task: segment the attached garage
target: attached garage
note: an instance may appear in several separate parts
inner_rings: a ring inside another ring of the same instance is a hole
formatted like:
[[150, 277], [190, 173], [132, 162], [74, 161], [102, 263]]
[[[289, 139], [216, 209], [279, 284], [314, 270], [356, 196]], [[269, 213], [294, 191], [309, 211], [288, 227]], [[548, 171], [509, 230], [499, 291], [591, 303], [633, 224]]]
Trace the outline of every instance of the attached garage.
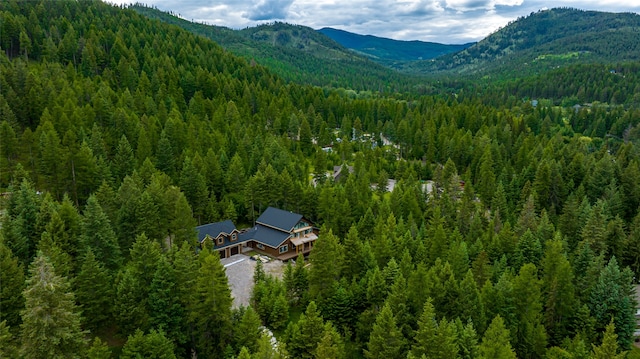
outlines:
[[239, 248], [240, 248], [239, 244], [238, 246], [231, 247], [230, 251], [230, 255], [232, 256], [240, 253]]

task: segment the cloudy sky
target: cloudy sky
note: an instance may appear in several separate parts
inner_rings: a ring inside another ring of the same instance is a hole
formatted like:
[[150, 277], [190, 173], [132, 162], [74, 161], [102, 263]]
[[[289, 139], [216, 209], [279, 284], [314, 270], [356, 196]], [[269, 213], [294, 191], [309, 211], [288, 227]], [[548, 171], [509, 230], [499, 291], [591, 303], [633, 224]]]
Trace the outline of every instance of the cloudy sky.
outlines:
[[[266, 22], [279, 21], [308, 26], [317, 29], [324, 27], [331, 27], [361, 34], [368, 34], [402, 40], [418, 40], [454, 44], [477, 41], [521, 16], [525, 16], [541, 9], [557, 7], [569, 7], [582, 9], [615, 12], [631, 12], [640, 13], [640, 0], [418, 0], [137, 0], [143, 3], [156, 6], [159, 10], [172, 11], [189, 20], [238, 29]], [[131, 3], [133, 0], [106, 0], [113, 3]]]

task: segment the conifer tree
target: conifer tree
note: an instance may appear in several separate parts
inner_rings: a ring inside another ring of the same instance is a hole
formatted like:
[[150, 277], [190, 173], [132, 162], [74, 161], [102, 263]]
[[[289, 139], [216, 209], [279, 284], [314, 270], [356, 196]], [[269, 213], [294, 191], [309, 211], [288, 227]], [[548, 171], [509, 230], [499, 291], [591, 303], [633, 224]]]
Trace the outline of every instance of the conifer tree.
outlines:
[[479, 347], [477, 333], [473, 326], [473, 322], [469, 322], [465, 325], [458, 319], [455, 323], [456, 328], [457, 332], [457, 345], [459, 352], [459, 357], [462, 359], [468, 359], [477, 358], [479, 355]]
[[189, 320], [194, 326], [194, 332], [196, 336], [196, 349], [199, 356], [210, 357], [220, 357], [231, 340], [231, 307], [232, 301], [226, 275], [218, 255], [202, 251], [200, 255], [200, 267], [198, 271], [193, 299], [191, 307]]
[[256, 352], [258, 341], [262, 332], [260, 318], [253, 308], [250, 306], [245, 309], [239, 322], [234, 329], [234, 341], [236, 347], [248, 349], [249, 352]]
[[18, 259], [23, 266], [27, 267], [35, 255], [37, 244], [40, 239], [40, 231], [36, 230], [37, 217], [40, 204], [40, 200], [31, 182], [24, 178], [18, 188], [13, 190], [9, 200], [2, 228], [5, 244]]
[[311, 298], [316, 298], [322, 308], [324, 302], [333, 295], [333, 281], [338, 281], [342, 270], [344, 251], [336, 236], [329, 230], [325, 229], [317, 240], [309, 259], [311, 264], [308, 277], [309, 279], [309, 294]]
[[512, 340], [514, 348], [519, 357], [524, 358], [538, 358], [543, 357], [547, 342], [547, 337], [543, 322], [541, 291], [541, 286], [542, 282], [537, 278], [537, 269], [534, 264], [524, 264], [520, 270], [519, 275], [513, 280], [513, 289], [516, 319], [517, 326], [515, 327], [515, 331], [512, 335]]
[[159, 359], [175, 359], [173, 343], [160, 331], [152, 330], [147, 334], [143, 334], [142, 330], [136, 330], [135, 334], [129, 336], [127, 342], [124, 344], [120, 358], [125, 359], [136, 359], [140, 358]]
[[87, 201], [87, 204], [83, 214], [81, 243], [85, 254], [90, 248], [97, 260], [103, 263], [107, 269], [114, 271], [118, 269], [122, 261], [122, 257], [119, 245], [115, 234], [108, 218], [102, 209], [95, 196], [91, 195]]
[[367, 344], [367, 349], [364, 350], [364, 354], [367, 359], [400, 359], [406, 357], [405, 339], [397, 326], [391, 309], [389, 305], [385, 305], [377, 317], [371, 333], [369, 341]]
[[606, 327], [602, 341], [602, 345], [598, 346], [593, 345], [593, 349], [591, 357], [593, 359], [621, 359], [626, 357], [626, 353], [624, 352], [617, 354], [618, 348], [617, 336], [615, 332], [615, 325], [612, 319]]
[[237, 359], [251, 359], [251, 355], [249, 350], [245, 347], [241, 347], [241, 349], [237, 357]]
[[103, 341], [98, 337], [96, 336], [93, 341], [87, 352], [87, 359], [110, 359], [112, 355], [111, 351], [107, 345], [107, 343]]
[[0, 321], [0, 358], [11, 358], [18, 357], [18, 351], [16, 346], [15, 339], [10, 329], [11, 329], [7, 324], [6, 320], [2, 320], [4, 321]]
[[21, 295], [24, 287], [24, 271], [22, 266], [14, 256], [9, 248], [4, 245], [2, 237], [0, 236], [0, 322], [6, 322], [7, 327], [16, 328], [20, 325], [20, 312], [24, 307], [24, 297]]
[[549, 335], [549, 341], [551, 345], [559, 345], [563, 339], [569, 335], [572, 318], [572, 313], [576, 304], [575, 295], [575, 288], [573, 284], [573, 270], [564, 252], [562, 243], [558, 238], [547, 243], [544, 257], [542, 261], [542, 286], [544, 305], [544, 323]]
[[135, 168], [136, 164], [133, 150], [125, 134], [123, 134], [118, 143], [113, 161], [112, 170], [114, 175], [116, 179], [116, 183], [118, 183], [127, 175], [131, 174]]
[[471, 270], [469, 269], [467, 273], [460, 283], [460, 288], [459, 307], [461, 311], [458, 316], [462, 321], [466, 322], [470, 320], [478, 330], [479, 332], [483, 332], [486, 327], [485, 309], [481, 299], [479, 290]]
[[178, 345], [183, 344], [187, 341], [184, 325], [184, 308], [181, 304], [177, 289], [175, 270], [163, 254], [158, 263], [149, 288], [149, 301], [150, 327], [163, 332]]
[[258, 342], [258, 348], [256, 352], [252, 356], [253, 359], [283, 359], [288, 358], [286, 351], [279, 345], [274, 347], [271, 340], [271, 336], [270, 336], [265, 333], [263, 333]]
[[84, 327], [93, 331], [93, 332], [104, 327], [112, 317], [113, 290], [111, 276], [102, 263], [97, 260], [90, 249], [85, 256], [80, 271], [74, 281], [74, 287], [78, 304], [82, 306], [83, 310]]
[[509, 339], [509, 330], [505, 328], [504, 322], [498, 314], [492, 321], [484, 335], [481, 343], [479, 349], [480, 358], [485, 359], [516, 359], [516, 355], [511, 346]]
[[81, 326], [80, 310], [75, 303], [74, 295], [66, 278], [56, 275], [53, 267], [48, 259], [40, 253], [29, 268], [29, 277], [26, 282], [26, 288], [23, 293], [25, 300], [25, 309], [21, 312], [22, 318], [21, 331], [22, 355], [29, 358], [82, 358], [86, 350], [86, 341]]
[[345, 358], [343, 343], [341, 337], [332, 324], [328, 322], [325, 324], [323, 333], [322, 338], [319, 342], [315, 352], [314, 359], [340, 359]]
[[633, 275], [628, 269], [621, 271], [614, 256], [600, 273], [599, 277], [590, 295], [588, 306], [590, 311], [596, 322], [595, 328], [598, 333], [604, 332], [608, 323], [613, 318], [620, 348], [625, 349], [629, 348], [633, 339], [633, 334], [636, 322], [634, 314], [632, 279]]

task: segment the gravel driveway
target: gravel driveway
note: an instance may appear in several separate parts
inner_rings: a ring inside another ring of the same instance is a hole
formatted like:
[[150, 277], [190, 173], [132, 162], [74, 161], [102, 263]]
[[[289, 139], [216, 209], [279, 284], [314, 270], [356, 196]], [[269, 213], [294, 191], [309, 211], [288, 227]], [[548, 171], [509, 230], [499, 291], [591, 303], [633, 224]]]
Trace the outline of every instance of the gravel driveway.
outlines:
[[[233, 308], [237, 308], [241, 306], [248, 306], [250, 301], [251, 294], [253, 287], [253, 278], [256, 262], [246, 255], [242, 254], [238, 254], [227, 258], [221, 259], [221, 262], [225, 268], [233, 300]], [[282, 261], [278, 260], [272, 260], [263, 265], [266, 274], [282, 278], [284, 271], [284, 265]]]

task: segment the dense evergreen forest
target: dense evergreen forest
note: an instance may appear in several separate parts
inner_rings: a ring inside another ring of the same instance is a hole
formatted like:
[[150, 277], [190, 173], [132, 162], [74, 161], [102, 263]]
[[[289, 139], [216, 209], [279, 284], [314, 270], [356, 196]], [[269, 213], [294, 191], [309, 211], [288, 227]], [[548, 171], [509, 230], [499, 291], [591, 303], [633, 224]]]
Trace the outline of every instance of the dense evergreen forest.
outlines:
[[[317, 87], [287, 82], [267, 68], [232, 55], [210, 40], [123, 8], [96, 1], [0, 1], [0, 216], [0, 358], [326, 358], [638, 358], [633, 345], [636, 326], [634, 287], [640, 274], [640, 172], [637, 62], [612, 69], [603, 65], [570, 66], [546, 75], [504, 82], [440, 83], [441, 93], [427, 96], [413, 93], [389, 94]], [[251, 307], [234, 309], [225, 272], [217, 254], [197, 247], [195, 225], [227, 219], [249, 226], [267, 205], [295, 211], [316, 222], [322, 232], [309, 258], [287, 266], [283, 279], [271, 277], [258, 264]], [[353, 166], [336, 182], [326, 173], [335, 166]], [[260, 326], [272, 329], [276, 346]], [[386, 185], [390, 178], [397, 182], [391, 193]]]

